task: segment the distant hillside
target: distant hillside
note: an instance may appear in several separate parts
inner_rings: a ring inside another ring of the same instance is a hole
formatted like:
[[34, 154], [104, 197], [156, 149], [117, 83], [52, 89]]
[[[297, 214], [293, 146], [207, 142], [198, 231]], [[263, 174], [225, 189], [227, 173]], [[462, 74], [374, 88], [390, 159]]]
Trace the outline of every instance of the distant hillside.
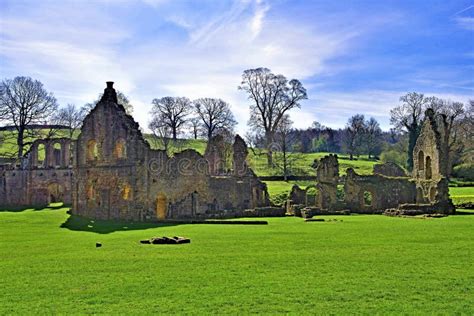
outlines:
[[[65, 129], [69, 130], [70, 129], [68, 126], [62, 125], [58, 125], [40, 124], [37, 124], [33, 125], [29, 125], [28, 129], [32, 130], [47, 129]], [[14, 126], [2, 126], [1, 128], [0, 126], [0, 131], [16, 131], [16, 127]]]

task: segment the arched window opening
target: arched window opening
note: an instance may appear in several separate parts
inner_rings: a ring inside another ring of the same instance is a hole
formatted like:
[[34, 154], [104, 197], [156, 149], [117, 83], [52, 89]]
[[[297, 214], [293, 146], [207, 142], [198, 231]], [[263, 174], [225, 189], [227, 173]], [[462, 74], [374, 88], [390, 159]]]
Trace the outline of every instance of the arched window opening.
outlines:
[[131, 198], [131, 186], [129, 184], [125, 184], [122, 190], [122, 199], [125, 200], [130, 200]]
[[60, 166], [62, 165], [61, 161], [62, 153], [62, 147], [60, 143], [54, 143], [53, 148], [53, 158], [54, 166]]
[[168, 204], [167, 206], [167, 200], [166, 196], [162, 193], [159, 193], [156, 200], [156, 213], [157, 219], [165, 219], [166, 217]]
[[368, 191], [364, 191], [364, 205], [367, 206], [371, 206], [373, 202], [373, 198], [372, 193]]
[[126, 158], [126, 150], [125, 141], [122, 139], [121, 139], [117, 141], [114, 147], [114, 157], [117, 159], [122, 159]]
[[306, 190], [306, 205], [309, 206], [314, 206], [316, 205], [317, 197], [317, 191], [315, 187], [308, 187]]
[[87, 186], [86, 191], [87, 198], [88, 200], [92, 200], [95, 199], [95, 189], [93, 184], [91, 183], [90, 182]]
[[45, 145], [41, 143], [42, 144], [38, 144], [37, 149], [37, 166], [42, 168], [43, 167], [44, 167], [45, 158], [46, 152]]
[[427, 179], [431, 179], [432, 177], [431, 163], [431, 159], [430, 156], [428, 156], [426, 157], [426, 161], [425, 168], [426, 166], [425, 177]]
[[98, 153], [97, 142], [94, 140], [89, 140], [87, 144], [87, 160], [96, 160], [98, 157]]
[[418, 169], [420, 170], [424, 170], [424, 155], [423, 151], [420, 150], [418, 153]]

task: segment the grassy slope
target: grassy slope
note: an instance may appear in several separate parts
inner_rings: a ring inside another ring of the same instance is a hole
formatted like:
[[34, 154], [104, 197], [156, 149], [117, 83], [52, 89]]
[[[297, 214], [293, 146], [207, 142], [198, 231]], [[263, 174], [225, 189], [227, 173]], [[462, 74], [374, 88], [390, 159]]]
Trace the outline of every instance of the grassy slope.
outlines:
[[451, 197], [453, 200], [454, 204], [467, 203], [469, 202], [474, 203], [474, 187], [451, 187], [449, 188]]
[[[358, 174], [372, 174], [373, 166], [379, 162], [373, 160], [369, 160], [366, 156], [361, 156], [356, 160], [349, 160], [348, 156], [344, 155], [338, 155], [339, 166], [341, 175], [345, 175], [347, 168], [352, 167]], [[315, 175], [315, 171], [311, 166], [315, 159], [319, 159], [329, 154], [324, 152], [318, 153], [298, 153], [292, 154], [295, 160], [293, 168], [295, 169], [298, 174]], [[255, 155], [250, 151], [248, 159], [250, 165], [257, 175], [264, 176], [281, 175], [281, 170], [277, 168], [269, 168], [267, 165], [266, 156], [259, 154], [261, 152], [257, 150]]]
[[[474, 216], [453, 216], [441, 219], [422, 220], [376, 216], [360, 216], [338, 217], [344, 222], [305, 223], [299, 218], [270, 218], [268, 226], [188, 225], [154, 227], [146, 224], [122, 226], [118, 224], [90, 223], [90, 230], [103, 231], [120, 230], [107, 234], [59, 228], [69, 218], [64, 209], [40, 211], [0, 212], [0, 314], [99, 313], [188, 313], [203, 314], [292, 313], [296, 314], [321, 313], [343, 314], [366, 313], [385, 313], [474, 314], [474, 299], [472, 295], [474, 276], [472, 261], [474, 245], [470, 235], [474, 228]], [[186, 245], [139, 245], [139, 239], [163, 235], [183, 235], [191, 238], [193, 243]], [[97, 241], [103, 242], [103, 248], [94, 248]]]

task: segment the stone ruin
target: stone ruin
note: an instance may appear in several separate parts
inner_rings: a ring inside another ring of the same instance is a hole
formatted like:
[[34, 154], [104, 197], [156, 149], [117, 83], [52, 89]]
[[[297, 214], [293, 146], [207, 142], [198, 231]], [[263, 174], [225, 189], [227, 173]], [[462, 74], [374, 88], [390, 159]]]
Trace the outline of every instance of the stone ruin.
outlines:
[[[413, 159], [414, 165], [412, 178], [416, 188], [415, 200], [411, 202], [399, 206], [397, 210], [391, 210], [400, 214], [435, 213], [450, 214], [455, 212], [455, 208], [449, 196], [448, 180], [449, 166], [448, 168], [449, 159], [447, 127], [443, 115], [437, 117], [432, 109], [427, 109], [425, 113], [425, 120], [422, 126], [421, 132], [413, 149]], [[438, 121], [437, 118], [443, 118]]]
[[[287, 210], [289, 213], [298, 215], [301, 214], [315, 214], [323, 212], [327, 213], [336, 211], [341, 207], [337, 197], [337, 186], [339, 182], [339, 165], [337, 155], [329, 155], [324, 157], [315, 165], [316, 169], [317, 184], [309, 186], [304, 190], [295, 185], [293, 187], [290, 193], [289, 199], [289, 203], [287, 203]], [[315, 190], [315, 195], [312, 201], [309, 197], [309, 190]]]
[[[448, 171], [448, 149], [446, 133], [446, 126], [438, 124], [433, 110], [427, 109], [421, 132], [414, 148], [414, 170], [410, 176], [400, 167], [392, 163], [374, 165], [373, 175], [359, 175], [351, 168], [347, 169], [345, 178], [339, 178], [337, 156], [330, 155], [322, 158], [316, 167], [317, 183], [305, 189], [293, 186], [286, 205], [287, 213], [304, 216], [341, 213], [345, 210], [355, 213], [384, 213], [388, 215], [453, 214], [455, 209], [449, 196], [447, 175]], [[308, 191], [312, 188], [316, 188], [316, 202], [311, 203], [308, 199]], [[343, 199], [337, 200], [337, 184], [343, 184]]]
[[[27, 154], [19, 163], [5, 163], [0, 166], [0, 206], [5, 208], [33, 206], [42, 207], [55, 202], [73, 203], [71, 213], [95, 219], [116, 219], [141, 221], [171, 219], [247, 216], [264, 216], [270, 210], [273, 216], [282, 216], [281, 209], [271, 208], [266, 186], [246, 164], [248, 152], [244, 139], [237, 135], [232, 146], [231, 162], [226, 161], [225, 142], [221, 136], [213, 137], [207, 146], [204, 156], [194, 150], [187, 149], [170, 157], [164, 150], [152, 150], [140, 131], [139, 126], [117, 101], [117, 96], [112, 82], [108, 82], [102, 98], [84, 120], [77, 142], [66, 138], [36, 140]], [[286, 213], [308, 217], [319, 214], [372, 213], [385, 213], [389, 215], [452, 214], [455, 209], [448, 192], [448, 161], [449, 156], [445, 120], [437, 120], [433, 110], [427, 109], [421, 132], [414, 147], [414, 171], [408, 176], [403, 169], [394, 164], [375, 165], [373, 175], [358, 175], [354, 169], [348, 169], [345, 178], [339, 177], [339, 163], [336, 155], [327, 155], [316, 164], [316, 183], [304, 189], [293, 186], [286, 205]]]
[[70, 139], [64, 138], [56, 138], [58, 139], [38, 140], [34, 141], [26, 157], [18, 163], [0, 165], [0, 206], [17, 208], [29, 206], [45, 206], [51, 203], [62, 202], [69, 204], [71, 203], [71, 192], [72, 166], [71, 153], [73, 149], [73, 145]]
[[[162, 150], [152, 150], [140, 131], [139, 126], [117, 101], [117, 96], [112, 82], [108, 82], [102, 98], [85, 118], [78, 138], [74, 143], [68, 139], [39, 140], [34, 143], [30, 152], [21, 165], [0, 165], [0, 203], [1, 207], [44, 206], [52, 202], [61, 201], [67, 204], [72, 203], [72, 214], [98, 219], [114, 219], [139, 221], [190, 218], [227, 217], [238, 216], [248, 209], [267, 207], [270, 203], [265, 183], [261, 182], [246, 164], [247, 146], [240, 136], [236, 136], [233, 146], [233, 170], [226, 170], [222, 148], [224, 141], [222, 137], [214, 137], [209, 143], [204, 156], [191, 148], [171, 156]], [[46, 156], [40, 163], [38, 147], [43, 145]], [[58, 150], [55, 144], [61, 144]]]

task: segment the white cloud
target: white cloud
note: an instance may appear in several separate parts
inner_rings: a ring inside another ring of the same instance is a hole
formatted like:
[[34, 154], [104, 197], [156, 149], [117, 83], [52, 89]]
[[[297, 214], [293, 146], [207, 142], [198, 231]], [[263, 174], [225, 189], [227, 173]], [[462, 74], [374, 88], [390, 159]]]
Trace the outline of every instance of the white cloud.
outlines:
[[455, 20], [458, 26], [466, 30], [470, 31], [474, 31], [474, 17], [456, 17]]
[[[244, 133], [249, 115], [248, 110], [249, 102], [243, 92], [237, 90], [243, 70], [263, 66], [292, 78], [300, 79], [310, 92], [314, 89], [316, 93], [303, 103], [302, 109], [292, 111], [291, 115], [297, 127], [308, 127], [314, 119], [334, 127], [342, 127], [350, 115], [360, 112], [387, 122], [388, 110], [398, 103], [400, 92], [362, 91], [355, 93], [336, 93], [324, 92], [323, 87], [311, 84], [310, 77], [320, 74], [334, 73], [339, 65], [329, 65], [329, 61], [351, 52], [363, 35], [387, 20], [367, 17], [358, 25], [344, 23], [335, 28], [329, 23], [309, 23], [281, 15], [269, 17], [272, 10], [270, 3], [262, 0], [237, 0], [226, 10], [215, 9], [203, 18], [202, 12], [168, 9], [177, 2], [161, 0], [143, 0], [149, 7], [145, 32], [136, 26], [138, 21], [108, 12], [114, 6], [128, 13], [127, 7], [136, 2], [124, 0], [118, 3], [111, 1], [104, 7], [92, 5], [84, 6], [77, 2], [53, 3], [42, 3], [29, 12], [17, 7], [0, 19], [1, 63], [1, 76], [29, 75], [43, 81], [48, 89], [55, 92], [61, 104], [74, 103], [80, 105], [95, 99], [105, 86], [105, 81], [113, 80], [117, 89], [127, 94], [135, 106], [134, 115], [142, 127], [147, 128], [151, 99], [168, 95], [186, 96], [190, 98], [215, 97], [228, 101], [239, 123], [238, 132]], [[162, 29], [153, 27], [162, 22], [178, 26], [184, 37], [165, 36]], [[315, 12], [315, 22], [324, 16]], [[20, 18], [18, 12], [24, 13]]]

